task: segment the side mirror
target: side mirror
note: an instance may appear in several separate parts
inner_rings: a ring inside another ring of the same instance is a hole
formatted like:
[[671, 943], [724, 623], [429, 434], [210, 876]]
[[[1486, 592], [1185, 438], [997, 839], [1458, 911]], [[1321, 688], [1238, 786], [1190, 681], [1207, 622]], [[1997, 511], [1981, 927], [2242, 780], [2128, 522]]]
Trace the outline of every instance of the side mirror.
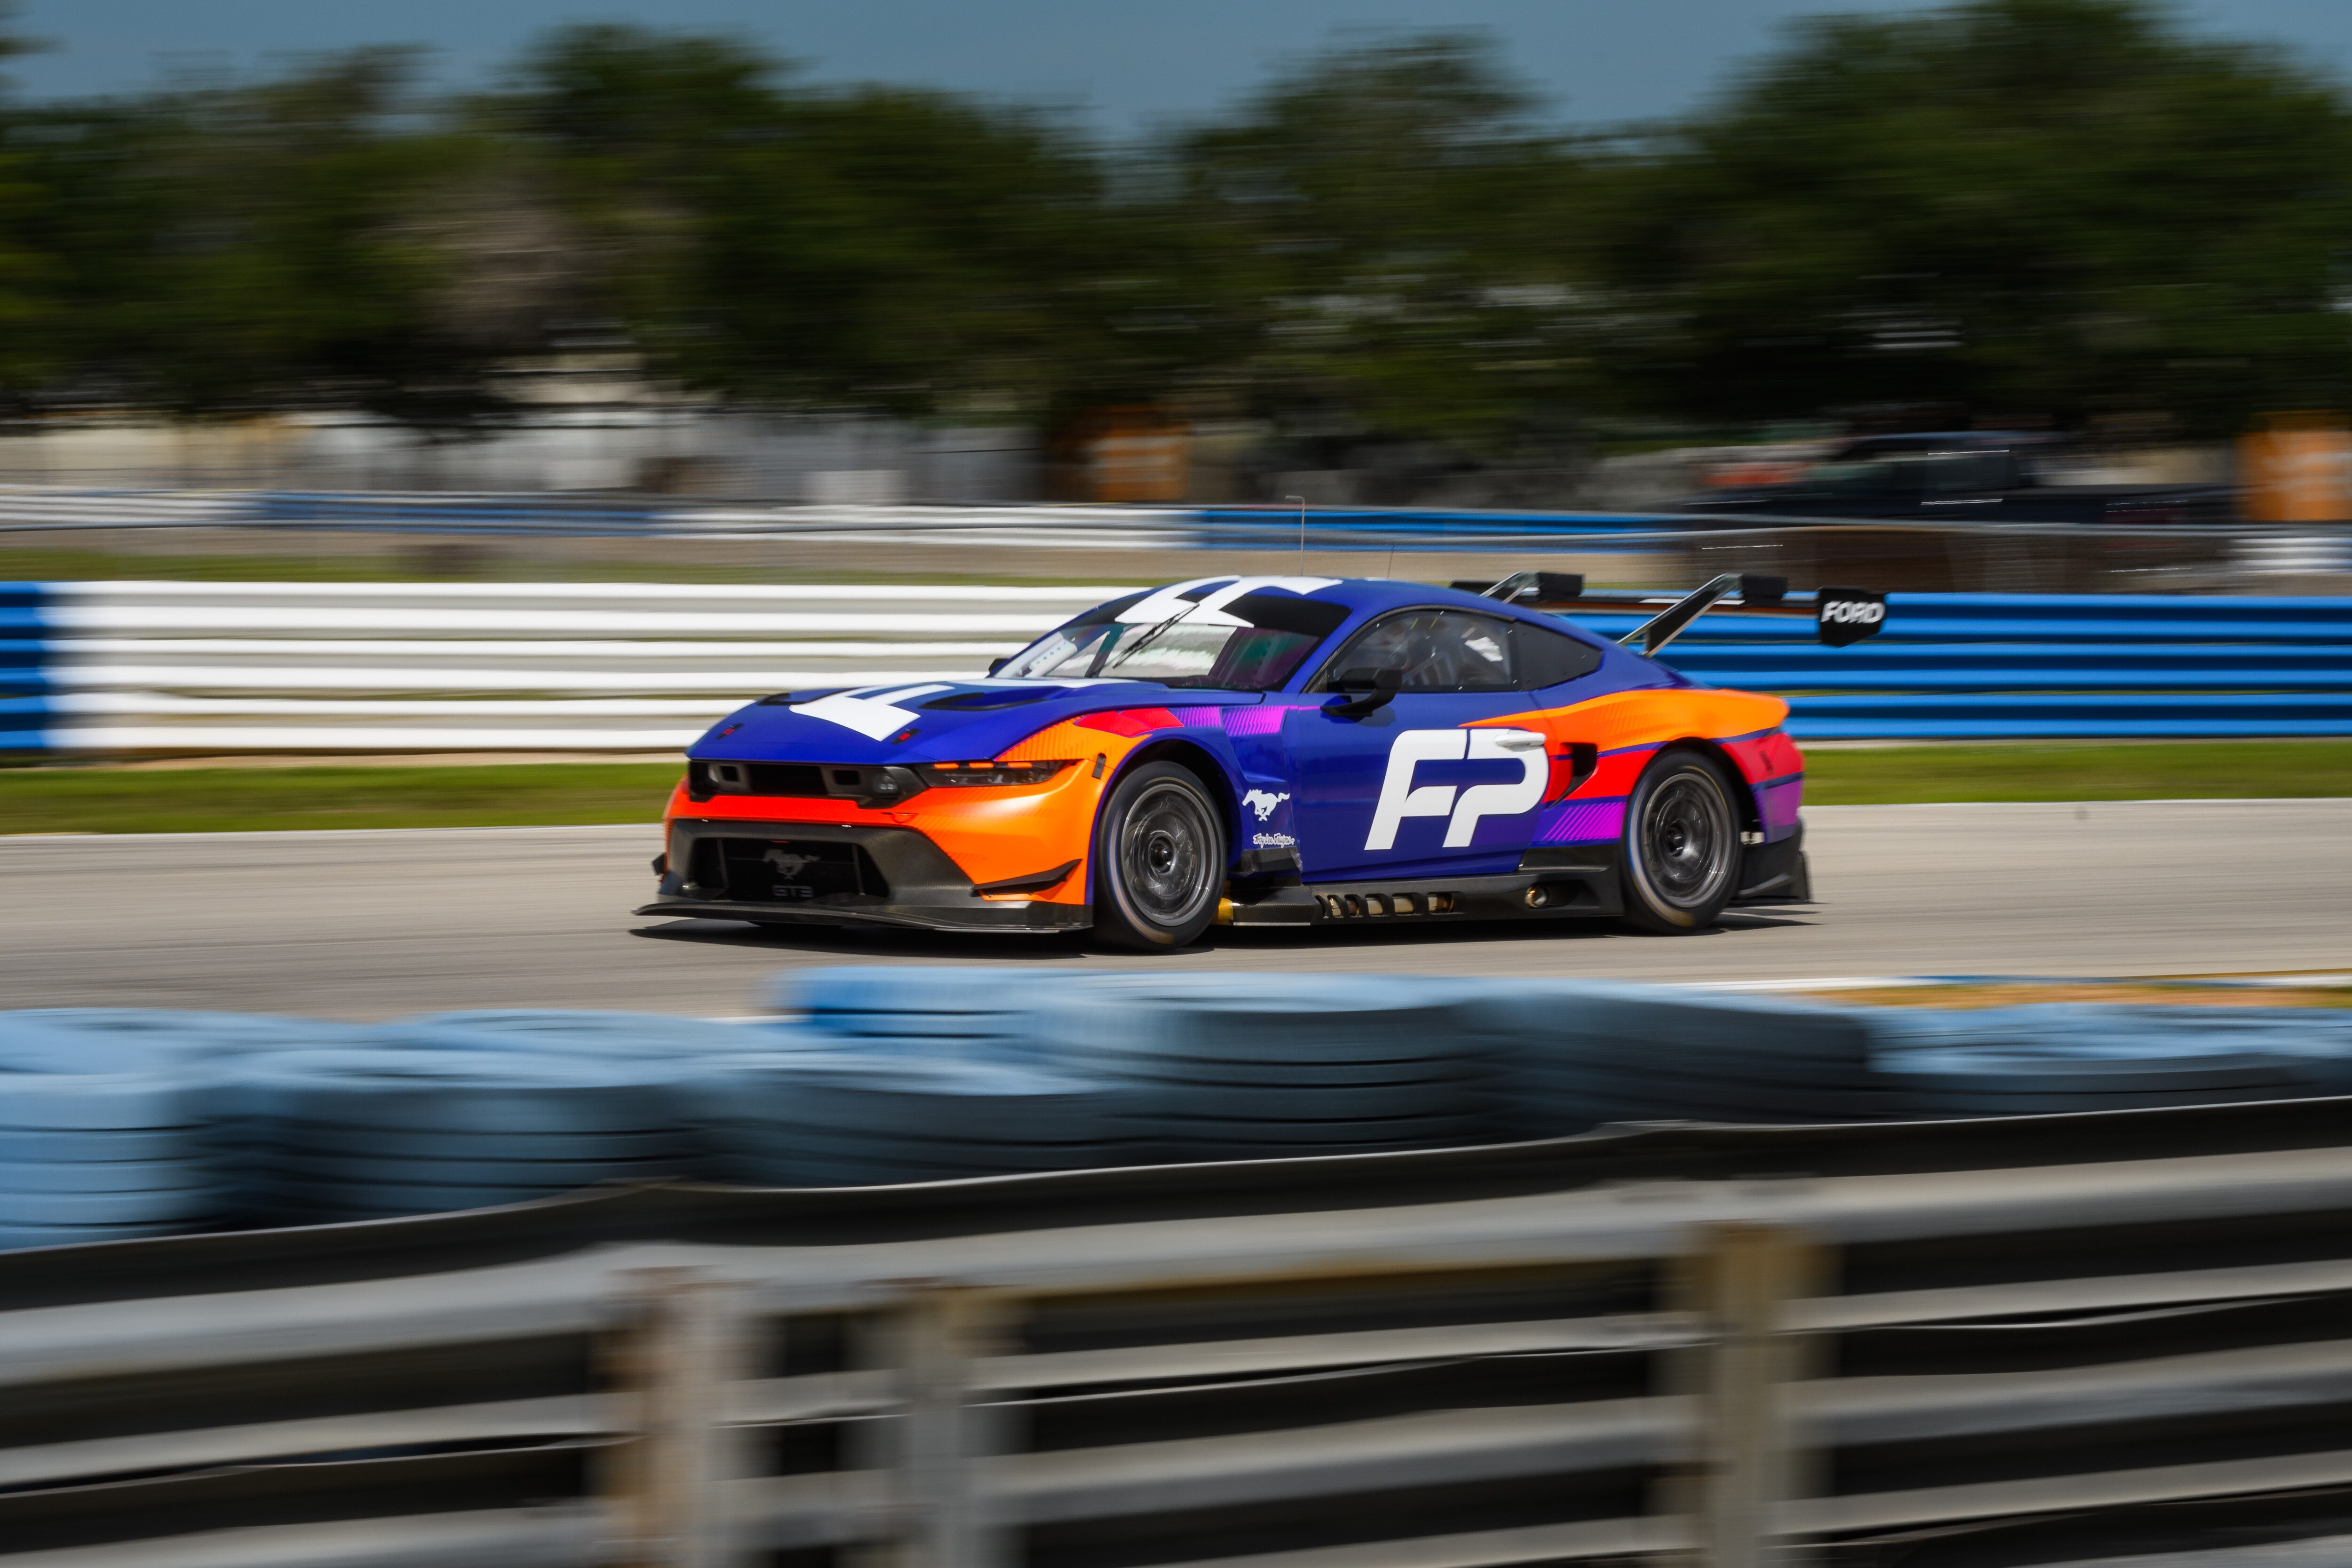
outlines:
[[987, 668], [987, 673], [990, 676], [993, 676], [1007, 664], [1011, 661], [1011, 656], [1007, 655], [992, 660]]
[[1394, 668], [1371, 669], [1357, 668], [1341, 673], [1331, 684], [1337, 690], [1359, 692], [1359, 695], [1328, 706], [1324, 710], [1337, 716], [1353, 718], [1364, 716], [1389, 704], [1402, 685], [1403, 672]]

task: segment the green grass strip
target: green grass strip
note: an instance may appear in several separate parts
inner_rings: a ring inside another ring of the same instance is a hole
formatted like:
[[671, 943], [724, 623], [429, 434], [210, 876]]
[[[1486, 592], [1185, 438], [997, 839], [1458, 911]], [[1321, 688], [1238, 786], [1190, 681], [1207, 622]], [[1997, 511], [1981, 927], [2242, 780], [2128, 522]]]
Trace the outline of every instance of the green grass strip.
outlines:
[[41, 768], [0, 770], [0, 824], [13, 833], [103, 833], [584, 824], [656, 821], [683, 765], [576, 763], [424, 767], [334, 766], [168, 769]]
[[[656, 821], [680, 768], [658, 762], [415, 767], [337, 765], [137, 770], [100, 766], [0, 768], [0, 831], [14, 833], [205, 831], [582, 824]], [[1814, 750], [1808, 756], [1809, 804], [2276, 797], [2352, 796], [2352, 739], [2126, 745], [2059, 742]]]

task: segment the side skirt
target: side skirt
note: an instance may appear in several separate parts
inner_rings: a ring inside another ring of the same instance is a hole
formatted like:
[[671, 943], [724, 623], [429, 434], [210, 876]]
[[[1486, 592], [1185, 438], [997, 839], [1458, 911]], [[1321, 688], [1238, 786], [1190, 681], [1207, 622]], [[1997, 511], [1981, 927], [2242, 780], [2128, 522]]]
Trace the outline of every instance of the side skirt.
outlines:
[[1251, 888], [1236, 882], [1220, 906], [1219, 923], [1242, 926], [1325, 925], [1370, 921], [1430, 923], [1468, 920], [1594, 918], [1623, 914], [1614, 845], [1567, 853], [1555, 851], [1530, 852], [1518, 872], [1499, 874], [1337, 883], [1293, 883], [1287, 885]]

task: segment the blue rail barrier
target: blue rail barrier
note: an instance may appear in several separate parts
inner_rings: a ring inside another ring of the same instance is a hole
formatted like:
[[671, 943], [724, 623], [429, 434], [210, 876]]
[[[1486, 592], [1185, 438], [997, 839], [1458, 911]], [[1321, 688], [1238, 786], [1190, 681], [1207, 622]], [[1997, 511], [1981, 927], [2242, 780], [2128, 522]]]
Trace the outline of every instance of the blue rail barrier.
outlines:
[[[217, 584], [0, 583], [0, 750], [431, 750], [494, 744], [494, 749], [669, 749], [747, 697], [786, 685], [810, 689], [981, 668], [1072, 612], [1066, 591], [1016, 604], [833, 603], [840, 590], [764, 587], [726, 612], [657, 584], [582, 598], [566, 585], [497, 584], [498, 604], [478, 586], [383, 585], [384, 605], [353, 609], [365, 589]], [[1894, 593], [1881, 635], [1842, 650], [1817, 643], [1810, 617], [1705, 616], [1667, 650], [1666, 662], [1696, 681], [1784, 695], [1799, 738], [1909, 739], [2352, 736], [2352, 598]], [[630, 653], [636, 640], [806, 635], [835, 642], [712, 648], [738, 668], [660, 685], [680, 661]], [[1640, 617], [1615, 613], [1574, 617], [1591, 631], [1622, 637]], [[357, 638], [352, 658], [327, 657], [344, 636]], [[581, 643], [541, 642], [557, 623]], [[393, 721], [428, 715], [429, 732]]]
[[59, 650], [37, 634], [47, 629], [42, 616], [45, 584], [0, 581], [0, 753], [43, 749], [47, 744], [46, 722], [49, 716], [42, 696], [49, 688], [47, 661]]
[[[2352, 598], [1892, 593], [1882, 634], [1843, 650], [1816, 643], [1810, 622], [1721, 615], [1704, 617], [1667, 652], [1667, 663], [1696, 680], [1781, 695], [1791, 703], [1790, 731], [1801, 738], [2102, 738], [2352, 735]], [[1583, 625], [1615, 636], [1633, 629], [1636, 616], [1576, 617]]]

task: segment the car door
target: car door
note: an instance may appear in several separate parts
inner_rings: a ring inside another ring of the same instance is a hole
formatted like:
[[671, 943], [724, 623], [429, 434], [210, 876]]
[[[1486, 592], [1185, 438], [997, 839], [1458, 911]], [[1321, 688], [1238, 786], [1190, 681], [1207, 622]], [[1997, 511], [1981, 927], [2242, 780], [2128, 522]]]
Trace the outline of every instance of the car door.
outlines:
[[[1394, 612], [1369, 624], [1328, 660], [1310, 687], [1320, 706], [1291, 708], [1283, 726], [1296, 796], [1292, 810], [1303, 874], [1310, 883], [1514, 870], [1528, 842], [1549, 775], [1545, 736], [1535, 728], [1469, 726], [1530, 709], [1508, 620], [1459, 609], [1428, 608]], [[1396, 673], [1394, 695], [1376, 706], [1363, 689], [1383, 670]]]

